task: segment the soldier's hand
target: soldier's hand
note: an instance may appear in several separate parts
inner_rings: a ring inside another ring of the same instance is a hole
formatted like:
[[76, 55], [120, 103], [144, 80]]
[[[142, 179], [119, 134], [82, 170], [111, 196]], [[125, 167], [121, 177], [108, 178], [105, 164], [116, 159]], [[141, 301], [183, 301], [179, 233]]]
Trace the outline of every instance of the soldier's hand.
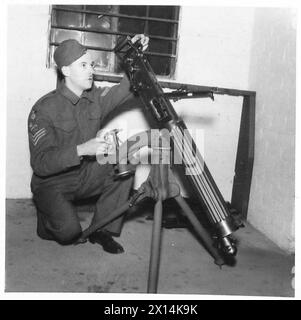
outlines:
[[147, 35], [142, 34], [138, 34], [136, 35], [131, 39], [132, 43], [135, 43], [136, 41], [140, 41], [140, 42], [142, 46], [142, 50], [145, 51], [147, 49], [149, 41], [149, 37], [145, 36]]
[[79, 157], [82, 156], [94, 156], [97, 154], [106, 154], [110, 152], [112, 147], [111, 143], [109, 143], [105, 141], [100, 141], [99, 139], [95, 138], [92, 139], [82, 144], [77, 146], [77, 152]]

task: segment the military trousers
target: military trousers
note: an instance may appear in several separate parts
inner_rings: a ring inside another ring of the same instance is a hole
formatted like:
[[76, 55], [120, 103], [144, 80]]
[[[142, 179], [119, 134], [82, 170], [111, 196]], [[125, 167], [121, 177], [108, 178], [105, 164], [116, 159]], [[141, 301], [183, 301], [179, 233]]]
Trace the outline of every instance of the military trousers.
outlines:
[[[95, 206], [95, 211], [90, 225], [92, 225], [101, 221], [102, 219], [110, 217], [111, 213], [125, 203], [128, 199], [133, 183], [133, 176], [129, 177], [124, 180], [114, 180], [114, 172], [112, 164], [99, 165], [96, 161], [91, 161], [84, 164], [82, 168], [75, 172], [69, 175], [59, 176], [53, 182], [42, 184], [33, 190], [33, 197], [37, 210], [37, 233], [39, 237], [49, 240], [54, 240], [62, 244], [70, 244], [79, 237], [82, 231], [80, 222], [74, 202], [78, 200], [92, 197], [99, 196]], [[104, 229], [112, 233], [112, 235], [119, 236], [122, 228], [124, 215], [105, 225]]]

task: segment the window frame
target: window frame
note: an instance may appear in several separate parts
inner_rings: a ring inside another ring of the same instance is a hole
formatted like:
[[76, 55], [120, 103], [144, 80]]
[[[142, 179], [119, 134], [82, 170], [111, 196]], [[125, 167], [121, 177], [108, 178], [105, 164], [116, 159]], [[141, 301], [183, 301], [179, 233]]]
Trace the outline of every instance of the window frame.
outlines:
[[[179, 30], [180, 16], [180, 6], [172, 6], [176, 9], [175, 15], [176, 19], [167, 19], [144, 16], [137, 16], [119, 13], [120, 12], [111, 12], [87, 10], [85, 4], [83, 9], [70, 8], [66, 7], [58, 7], [55, 5], [50, 5], [48, 40], [47, 63], [48, 68], [55, 67], [52, 60], [51, 47], [53, 46], [58, 47], [59, 43], [51, 40], [52, 29], [55, 29], [94, 33], [101, 34], [110, 34], [118, 36], [133, 36], [137, 33], [132, 33], [108, 30], [97, 30], [92, 28], [82, 27], [72, 27], [59, 25], [55, 25], [52, 23], [53, 15], [53, 10], [76, 13], [98, 15], [108, 16], [112, 17], [133, 19], [146, 21], [146, 25], [150, 22], [159, 22], [176, 24], [173, 36], [171, 37], [152, 35], [148, 35], [151, 42], [152, 39], [166, 41], [170, 41], [173, 45], [172, 53], [151, 52], [147, 50], [145, 53], [146, 56], [166, 57], [170, 59], [170, 75], [158, 75], [157, 73], [158, 78], [167, 79], [175, 79], [177, 59], [178, 57]], [[95, 74], [95, 80], [107, 78], [109, 79], [113, 75], [120, 75], [120, 73], [113, 71], [100, 71]], [[88, 49], [100, 51], [112, 52], [112, 48], [108, 49], [108, 48], [83, 45]], [[110, 62], [112, 65], [112, 69], [116, 70], [117, 57], [113, 54], [114, 58]], [[145, 6], [148, 8], [151, 6]], [[116, 41], [116, 40], [112, 42], [115, 43]], [[118, 6], [113, 6], [117, 8]]]

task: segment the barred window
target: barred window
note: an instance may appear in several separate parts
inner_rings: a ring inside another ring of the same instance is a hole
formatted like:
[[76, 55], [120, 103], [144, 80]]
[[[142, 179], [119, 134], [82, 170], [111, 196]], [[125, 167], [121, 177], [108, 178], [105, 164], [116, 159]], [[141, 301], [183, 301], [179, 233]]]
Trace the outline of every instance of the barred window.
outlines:
[[95, 62], [95, 73], [100, 75], [109, 74], [118, 74], [122, 72], [119, 66], [116, 55], [111, 51], [120, 40], [127, 36], [143, 33], [149, 36], [150, 40], [148, 49], [145, 53], [156, 75], [168, 78], [172, 78], [175, 72], [177, 51], [179, 13], [179, 6], [152, 6], [116, 5], [52, 5], [51, 12], [49, 34], [48, 67], [54, 66], [53, 55], [55, 49], [63, 40], [72, 38], [77, 40], [89, 50]]

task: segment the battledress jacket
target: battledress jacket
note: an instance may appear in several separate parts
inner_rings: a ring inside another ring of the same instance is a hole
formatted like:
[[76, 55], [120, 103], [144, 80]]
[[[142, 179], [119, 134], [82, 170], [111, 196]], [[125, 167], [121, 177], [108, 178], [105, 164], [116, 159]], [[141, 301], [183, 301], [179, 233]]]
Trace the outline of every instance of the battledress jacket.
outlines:
[[30, 161], [33, 172], [31, 183], [31, 188], [33, 192], [40, 186], [54, 185], [57, 181], [71, 176], [81, 169], [85, 162], [77, 153], [77, 145], [81, 144], [95, 137], [102, 125], [104, 118], [112, 111], [131, 97], [129, 80], [125, 76], [119, 84], [112, 87], [96, 87], [94, 84], [91, 89], [86, 91], [79, 97], [69, 90], [63, 82], [59, 84], [57, 89], [47, 94], [37, 101], [33, 107], [28, 118], [28, 131], [30, 151]]

